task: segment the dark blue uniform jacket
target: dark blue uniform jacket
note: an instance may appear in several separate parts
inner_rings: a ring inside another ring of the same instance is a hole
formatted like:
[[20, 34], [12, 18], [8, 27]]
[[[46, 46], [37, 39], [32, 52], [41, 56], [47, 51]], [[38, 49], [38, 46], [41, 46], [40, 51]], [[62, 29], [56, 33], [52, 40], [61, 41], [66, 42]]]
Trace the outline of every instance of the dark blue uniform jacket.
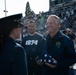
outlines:
[[26, 61], [25, 58], [26, 60], [26, 55], [25, 55], [23, 47], [18, 44], [16, 44], [15, 40], [11, 39], [13, 38], [8, 37], [5, 41], [4, 47], [1, 53], [0, 54], [0, 75], [27, 75], [27, 68]]
[[52, 39], [48, 33], [48, 35], [46, 39], [47, 43], [47, 50], [50, 55], [56, 60], [57, 60], [57, 67], [53, 69], [52, 69], [48, 67], [46, 69], [46, 75], [68, 75], [69, 73], [69, 66], [73, 65], [75, 62], [75, 51], [73, 42], [69, 37], [62, 33], [63, 32], [58, 31], [58, 32]]

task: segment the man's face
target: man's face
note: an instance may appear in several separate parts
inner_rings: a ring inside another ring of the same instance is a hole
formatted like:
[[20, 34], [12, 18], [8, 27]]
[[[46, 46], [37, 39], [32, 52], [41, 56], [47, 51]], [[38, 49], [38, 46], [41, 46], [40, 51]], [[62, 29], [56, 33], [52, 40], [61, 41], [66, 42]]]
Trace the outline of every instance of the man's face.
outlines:
[[32, 34], [35, 32], [35, 24], [33, 23], [29, 23], [28, 26], [28, 32]]
[[51, 17], [47, 19], [47, 24], [46, 25], [49, 32], [50, 33], [56, 32], [59, 28], [59, 25], [57, 21], [54, 17]]

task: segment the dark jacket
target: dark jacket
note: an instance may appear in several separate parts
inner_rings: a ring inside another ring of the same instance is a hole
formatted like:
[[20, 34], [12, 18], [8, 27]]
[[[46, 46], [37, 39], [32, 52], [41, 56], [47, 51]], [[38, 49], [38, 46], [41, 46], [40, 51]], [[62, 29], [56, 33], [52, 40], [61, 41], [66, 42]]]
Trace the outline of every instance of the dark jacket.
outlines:
[[5, 41], [5, 44], [4, 44], [2, 52], [0, 54], [0, 75], [27, 75], [27, 66], [26, 63], [27, 65], [26, 59], [26, 55], [22, 46], [16, 43], [15, 40], [11, 39], [13, 38], [8, 37]]
[[41, 54], [42, 52], [46, 51], [46, 46], [45, 48], [46, 45], [44, 37], [40, 34], [39, 33], [35, 33], [33, 36], [29, 35], [29, 34], [24, 37], [22, 41], [22, 45], [25, 49], [27, 54], [27, 58], [31, 58], [29, 57], [34, 58], [35, 58]]
[[57, 60], [57, 67], [52, 69], [46, 66], [45, 65], [46, 69], [46, 73], [44, 74], [49, 75], [69, 75], [69, 66], [73, 65], [75, 62], [75, 51], [73, 41], [67, 36], [59, 31], [58, 32], [52, 39], [51, 37], [48, 33], [48, 35], [46, 39], [47, 43], [47, 50], [50, 55], [56, 60]]
[[45, 52], [46, 48], [46, 45], [44, 37], [40, 34], [39, 33], [35, 33], [35, 34], [31, 36], [30, 34], [29, 36], [29, 34], [24, 37], [22, 41], [22, 46], [24, 47], [27, 54], [27, 58], [28, 70], [28, 74], [30, 75], [34, 75], [32, 74], [37, 75], [43, 75], [41, 74], [42, 68], [41, 70], [41, 65], [38, 65], [36, 61], [37, 57], [42, 53]]

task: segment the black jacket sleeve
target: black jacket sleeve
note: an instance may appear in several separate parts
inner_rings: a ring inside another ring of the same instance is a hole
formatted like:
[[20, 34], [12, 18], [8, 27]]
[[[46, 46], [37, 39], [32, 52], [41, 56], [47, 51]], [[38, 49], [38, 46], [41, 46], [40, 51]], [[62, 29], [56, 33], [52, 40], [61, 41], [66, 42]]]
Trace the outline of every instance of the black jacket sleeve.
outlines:
[[70, 39], [66, 39], [65, 42], [65, 49], [64, 47], [65, 51], [65, 56], [66, 56], [63, 60], [58, 62], [57, 65], [57, 67], [62, 67], [62, 68], [71, 66], [76, 62], [76, 58], [75, 53], [74, 44], [72, 40]]
[[19, 47], [16, 49], [16, 51], [14, 57], [14, 62], [12, 64], [12, 69], [14, 74], [12, 75], [27, 75], [27, 66], [26, 55], [23, 48]]

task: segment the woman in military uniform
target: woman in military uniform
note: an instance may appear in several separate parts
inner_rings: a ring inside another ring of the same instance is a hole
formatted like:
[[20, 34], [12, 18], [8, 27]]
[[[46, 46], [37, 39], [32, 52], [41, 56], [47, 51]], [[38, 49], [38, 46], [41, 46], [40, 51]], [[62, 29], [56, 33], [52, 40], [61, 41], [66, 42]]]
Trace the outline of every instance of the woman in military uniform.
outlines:
[[24, 51], [24, 49], [21, 45], [17, 44], [15, 40], [19, 38], [20, 36], [21, 29], [23, 25], [21, 22], [21, 20], [22, 14], [15, 14], [17, 15], [13, 15], [5, 17], [0, 19], [0, 75], [27, 75], [27, 68], [26, 55]]

